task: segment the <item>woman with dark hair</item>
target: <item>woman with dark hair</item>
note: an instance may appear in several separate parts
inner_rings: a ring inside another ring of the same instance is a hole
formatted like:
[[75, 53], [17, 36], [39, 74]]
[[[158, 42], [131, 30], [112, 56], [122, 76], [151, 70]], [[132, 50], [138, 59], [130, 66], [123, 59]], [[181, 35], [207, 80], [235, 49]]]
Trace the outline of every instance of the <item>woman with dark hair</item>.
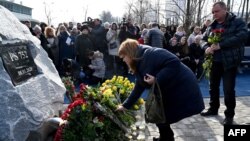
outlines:
[[175, 123], [185, 118], [193, 115], [198, 114], [204, 109], [204, 104], [200, 89], [195, 76], [192, 71], [185, 66], [180, 61], [176, 56], [164, 49], [160, 48], [143, 45], [139, 45], [137, 41], [132, 39], [128, 39], [122, 43], [119, 49], [119, 55], [128, 66], [134, 74], [136, 78], [135, 86], [132, 92], [129, 96], [123, 103], [124, 104], [118, 106], [117, 111], [121, 111], [129, 108], [136, 103], [139, 98], [144, 90], [151, 87], [153, 83], [158, 82], [162, 95], [162, 99], [164, 106], [164, 110], [166, 119], [166, 123], [156, 124], [160, 132], [160, 136], [159, 141], [170, 141], [174, 140], [174, 133], [169, 124]]

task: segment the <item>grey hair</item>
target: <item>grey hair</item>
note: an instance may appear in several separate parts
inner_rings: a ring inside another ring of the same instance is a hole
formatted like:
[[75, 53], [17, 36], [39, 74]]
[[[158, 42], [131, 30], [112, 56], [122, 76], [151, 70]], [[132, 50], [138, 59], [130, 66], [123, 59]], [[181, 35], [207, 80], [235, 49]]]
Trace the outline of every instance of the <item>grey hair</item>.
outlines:
[[37, 31], [41, 31], [41, 27], [39, 25], [35, 25], [33, 28], [33, 30]]
[[217, 1], [219, 2], [215, 2], [213, 5], [214, 8], [215, 5], [219, 5], [221, 8], [226, 9], [227, 9], [227, 8], [226, 4], [222, 1]]

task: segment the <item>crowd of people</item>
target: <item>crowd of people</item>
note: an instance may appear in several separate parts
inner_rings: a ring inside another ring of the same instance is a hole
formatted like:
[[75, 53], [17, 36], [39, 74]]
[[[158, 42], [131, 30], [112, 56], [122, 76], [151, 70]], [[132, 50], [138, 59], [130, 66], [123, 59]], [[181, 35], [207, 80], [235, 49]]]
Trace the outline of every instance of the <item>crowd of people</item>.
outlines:
[[[99, 70], [92, 67], [90, 67], [91, 61], [88, 54], [94, 51], [101, 53], [106, 69], [101, 73], [105, 75], [98, 76], [101, 80], [108, 78], [118, 72], [121, 75], [126, 75], [129, 71], [126, 65], [118, 56], [118, 51], [120, 44], [128, 38], [137, 40], [141, 44], [145, 44], [154, 47], [158, 47], [166, 49], [180, 58], [182, 62], [188, 66], [197, 76], [197, 78], [201, 77], [202, 69], [202, 64], [204, 57], [204, 50], [201, 49], [200, 45], [200, 41], [202, 37], [202, 33], [211, 21], [208, 19], [202, 27], [196, 26], [191, 28], [192, 32], [190, 35], [187, 35], [182, 25], [177, 27], [173, 25], [167, 27], [163, 25], [159, 26], [160, 25], [152, 21], [148, 24], [142, 23], [140, 27], [137, 23], [133, 24], [131, 18], [121, 23], [107, 23], [109, 22], [102, 23], [102, 21], [98, 19], [94, 19], [92, 24], [81, 23], [73, 24], [73, 22], [65, 23], [60, 23], [57, 28], [50, 26], [43, 22], [39, 25], [32, 27], [30, 21], [25, 21], [24, 24], [27, 25], [33, 35], [37, 37], [41, 42], [41, 45], [48, 54], [48, 57], [52, 60], [60, 75], [64, 75], [63, 59], [65, 58], [74, 60], [79, 65], [79, 69], [85, 73], [85, 77], [91, 79], [93, 73]], [[76, 79], [80, 78], [80, 76], [74, 76]]]
[[[210, 105], [207, 111], [201, 113], [202, 116], [218, 115], [219, 104], [219, 89], [221, 78], [223, 81], [223, 87], [226, 107], [224, 124], [232, 124], [235, 113], [235, 82], [237, 70], [243, 57], [245, 43], [249, 42], [249, 31], [242, 19], [238, 18], [232, 13], [228, 11], [225, 2], [217, 2], [213, 4], [212, 12], [214, 20], [207, 19], [202, 26], [197, 25], [190, 27], [190, 31], [186, 31], [182, 25], [176, 26], [172, 25], [167, 27], [154, 22], [147, 24], [143, 23], [139, 26], [137, 23], [133, 23], [131, 19], [124, 20], [122, 23], [103, 23], [98, 17], [89, 23], [77, 23], [75, 27], [72, 22], [59, 24], [56, 29], [43, 23], [32, 27], [29, 21], [25, 22], [33, 35], [40, 39], [41, 45], [48, 54], [48, 56], [53, 62], [61, 77], [62, 76], [72, 76], [76, 83], [83, 82], [95, 85], [116, 74], [118, 70], [125, 76], [131, 71], [136, 77], [136, 85], [134, 90], [131, 95], [118, 110], [122, 110], [131, 106], [140, 96], [143, 90], [151, 85], [157, 80], [163, 91], [164, 104], [168, 121], [164, 124], [158, 125], [161, 140], [168, 139], [173, 140], [173, 133], [170, 124], [189, 116], [199, 113], [204, 109], [204, 105], [201, 94], [197, 84], [202, 77], [204, 58], [205, 54], [213, 54], [212, 66], [209, 80]], [[209, 43], [208, 38], [215, 29], [223, 29], [221, 40], [217, 43]], [[181, 101], [186, 95], [185, 102]], [[181, 99], [177, 96], [181, 94]], [[179, 104], [178, 103], [176, 100], [180, 100]]]

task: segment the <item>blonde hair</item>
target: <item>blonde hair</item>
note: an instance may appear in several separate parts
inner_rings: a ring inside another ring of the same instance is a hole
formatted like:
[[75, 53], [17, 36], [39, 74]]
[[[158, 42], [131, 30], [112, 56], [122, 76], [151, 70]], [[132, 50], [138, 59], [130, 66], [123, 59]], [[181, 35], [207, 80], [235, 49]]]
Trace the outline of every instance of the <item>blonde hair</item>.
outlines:
[[176, 30], [176, 31], [180, 31], [180, 32], [184, 31], [184, 29], [183, 25], [179, 25]]
[[57, 35], [57, 36], [61, 34], [59, 33], [63, 32], [60, 30], [63, 30], [67, 32], [69, 34], [66, 27], [63, 25], [61, 25], [57, 28], [59, 28]]
[[134, 73], [136, 72], [136, 60], [137, 62], [138, 58], [136, 58], [136, 56], [139, 44], [137, 40], [131, 39], [126, 39], [120, 46], [118, 53], [119, 56], [122, 57], [126, 56], [130, 58], [132, 61], [131, 60], [130, 64], [127, 64], [131, 71]]
[[54, 29], [51, 27], [46, 27], [45, 30], [45, 37], [47, 38], [51, 35], [49, 33], [53, 32], [51, 33], [53, 33], [53, 37], [55, 37], [55, 29]]

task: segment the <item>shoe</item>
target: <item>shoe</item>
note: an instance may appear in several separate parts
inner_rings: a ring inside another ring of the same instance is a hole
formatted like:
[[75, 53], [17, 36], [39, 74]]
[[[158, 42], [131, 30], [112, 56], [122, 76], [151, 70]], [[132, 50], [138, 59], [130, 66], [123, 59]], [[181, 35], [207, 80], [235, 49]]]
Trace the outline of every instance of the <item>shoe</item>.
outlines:
[[223, 125], [232, 125], [233, 123], [233, 118], [226, 117], [223, 122]]
[[201, 116], [213, 116], [218, 115], [218, 111], [206, 110], [208, 111], [200, 113]]

